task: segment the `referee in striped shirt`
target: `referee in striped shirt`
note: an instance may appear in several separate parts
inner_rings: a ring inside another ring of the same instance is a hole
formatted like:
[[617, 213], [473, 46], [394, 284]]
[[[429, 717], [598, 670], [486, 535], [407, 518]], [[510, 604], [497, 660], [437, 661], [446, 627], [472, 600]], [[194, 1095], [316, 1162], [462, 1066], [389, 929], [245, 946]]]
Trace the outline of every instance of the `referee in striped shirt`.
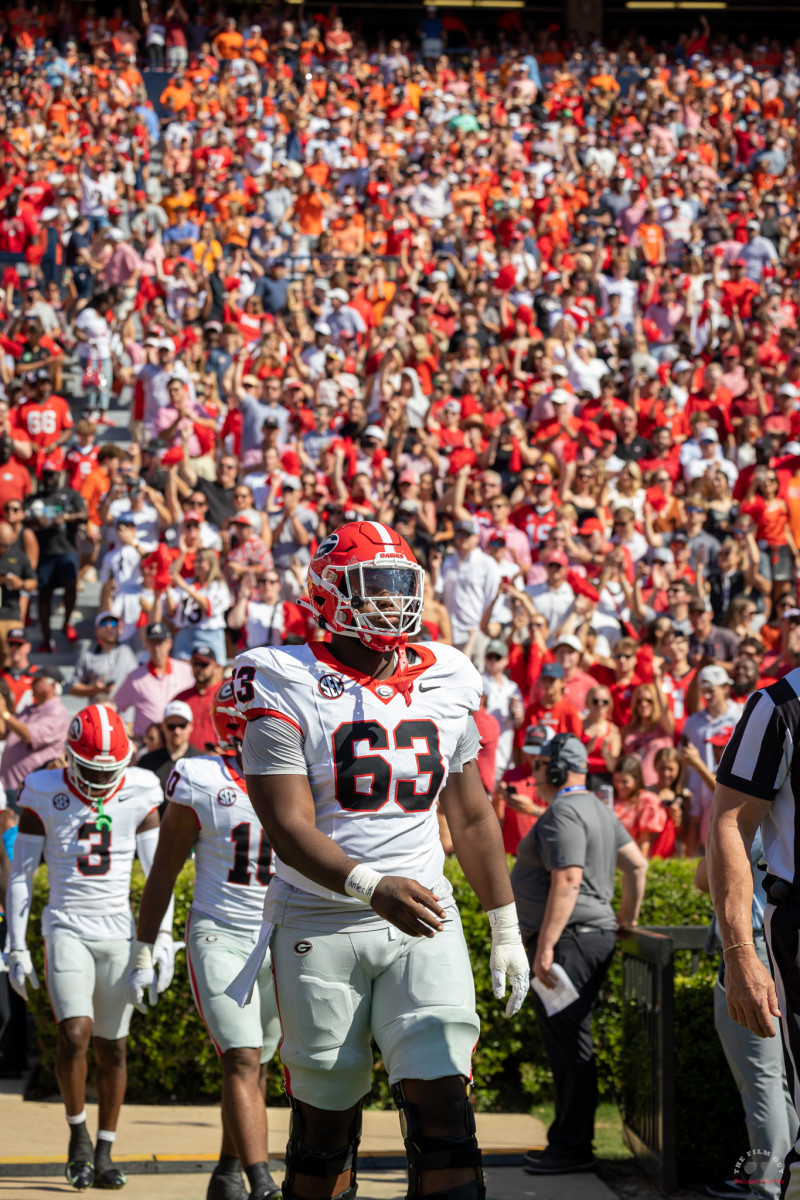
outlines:
[[[717, 774], [707, 846], [709, 881], [725, 957], [725, 984], [730, 1017], [761, 1037], [773, 1037], [779, 1024], [783, 1045], [789, 1091], [800, 1120], [800, 669], [795, 669], [782, 679], [751, 696], [722, 757]], [[754, 951], [751, 917], [753, 886], [749, 849], [760, 824], [767, 869], [764, 885], [768, 897], [764, 917], [764, 929], [774, 982]], [[800, 1140], [786, 1157], [781, 1196], [786, 1200], [800, 1200]]]

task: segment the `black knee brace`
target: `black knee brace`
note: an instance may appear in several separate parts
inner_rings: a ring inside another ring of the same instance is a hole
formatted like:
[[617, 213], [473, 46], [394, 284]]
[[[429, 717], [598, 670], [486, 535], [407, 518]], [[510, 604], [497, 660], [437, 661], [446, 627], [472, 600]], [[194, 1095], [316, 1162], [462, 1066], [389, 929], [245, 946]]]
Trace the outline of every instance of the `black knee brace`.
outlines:
[[285, 1175], [282, 1190], [284, 1200], [295, 1200], [294, 1179], [297, 1174], [318, 1177], [335, 1177], [349, 1170], [351, 1174], [351, 1186], [331, 1200], [355, 1200], [357, 1189], [357, 1154], [360, 1141], [362, 1124], [362, 1100], [358, 1105], [349, 1134], [350, 1140], [345, 1146], [330, 1151], [311, 1146], [303, 1142], [304, 1122], [298, 1103], [289, 1096], [291, 1111], [290, 1129], [286, 1152]]
[[[486, 1194], [482, 1165], [482, 1155], [475, 1135], [476, 1127], [474, 1113], [466, 1093], [464, 1101], [465, 1135], [458, 1138], [427, 1138], [422, 1136], [419, 1108], [405, 1099], [401, 1083], [392, 1086], [393, 1098], [400, 1112], [401, 1128], [407, 1153], [409, 1184], [407, 1200], [485, 1200]], [[476, 1175], [476, 1181], [440, 1192], [421, 1194], [421, 1175], [424, 1170], [473, 1167]]]

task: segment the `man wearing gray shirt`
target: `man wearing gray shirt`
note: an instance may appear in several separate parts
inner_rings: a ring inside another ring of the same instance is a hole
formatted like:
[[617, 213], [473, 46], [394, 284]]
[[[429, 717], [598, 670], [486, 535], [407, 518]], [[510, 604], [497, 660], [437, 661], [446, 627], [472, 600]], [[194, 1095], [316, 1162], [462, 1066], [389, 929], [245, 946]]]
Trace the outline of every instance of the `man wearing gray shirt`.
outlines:
[[[553, 1077], [556, 1116], [548, 1132], [548, 1147], [543, 1151], [530, 1151], [524, 1156], [528, 1174], [553, 1175], [595, 1170], [597, 1164], [593, 1154], [594, 1118], [597, 1099], [597, 1081], [591, 1029], [591, 1010], [612, 958], [618, 928], [635, 926], [644, 892], [647, 864], [639, 849], [613, 813], [586, 787], [587, 757], [586, 747], [572, 734], [551, 735], [543, 728], [526, 733], [526, 744], [540, 745], [532, 763], [539, 798], [549, 806], [520, 845], [511, 877], [522, 934], [534, 974], [548, 989], [557, 985], [553, 964], [561, 966], [578, 992], [578, 999], [550, 1016], [536, 991], [532, 997]], [[611, 905], [616, 867], [624, 872], [620, 912], [618, 918]]]
[[120, 644], [120, 619], [111, 611], [101, 611], [96, 616], [94, 624], [96, 643], [81, 653], [76, 664], [74, 681], [70, 689], [71, 694], [84, 698], [90, 703], [105, 703], [116, 686], [138, 666], [137, 656], [128, 644]]

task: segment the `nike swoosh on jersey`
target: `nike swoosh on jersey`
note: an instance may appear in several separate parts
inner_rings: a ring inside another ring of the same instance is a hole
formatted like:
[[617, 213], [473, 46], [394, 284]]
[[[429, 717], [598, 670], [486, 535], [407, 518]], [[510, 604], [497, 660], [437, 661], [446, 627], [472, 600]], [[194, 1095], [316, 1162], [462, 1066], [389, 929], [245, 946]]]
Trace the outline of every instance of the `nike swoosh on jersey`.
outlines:
[[431, 684], [426, 687], [421, 682], [418, 686], [418, 690], [421, 692], [425, 692], [429, 691], [434, 690], [441, 687], [441, 685], [435, 684]]

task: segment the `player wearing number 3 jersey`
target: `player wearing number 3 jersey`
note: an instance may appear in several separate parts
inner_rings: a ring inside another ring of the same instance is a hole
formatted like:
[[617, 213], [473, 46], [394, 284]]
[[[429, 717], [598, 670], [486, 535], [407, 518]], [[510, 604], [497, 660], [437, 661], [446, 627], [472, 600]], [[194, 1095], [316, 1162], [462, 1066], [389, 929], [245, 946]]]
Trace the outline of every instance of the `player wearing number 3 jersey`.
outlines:
[[[26, 942], [34, 874], [44, 854], [48, 869], [49, 901], [42, 915], [46, 985], [58, 1028], [56, 1072], [71, 1131], [66, 1176], [72, 1187], [120, 1188], [126, 1181], [109, 1156], [126, 1085], [125, 1042], [132, 1012], [125, 988], [134, 930], [130, 902], [131, 869], [137, 852], [146, 874], [150, 869], [158, 836], [158, 807], [163, 799], [159, 782], [153, 773], [129, 766], [133, 751], [119, 714], [105, 705], [91, 705], [74, 717], [67, 734], [67, 769], [37, 770], [27, 777], [19, 795], [21, 818], [8, 892], [9, 974], [11, 985], [27, 1000], [26, 986], [39, 987]], [[94, 1150], [86, 1128], [85, 1097], [86, 1062], [91, 1037], [96, 1051], [100, 1130]], [[174, 961], [171, 904], [165, 912], [157, 947], [160, 991], [170, 985]]]
[[265, 921], [258, 947], [228, 992], [244, 1002], [269, 943], [282, 1030], [280, 1053], [292, 1108], [284, 1198], [354, 1197], [361, 1105], [371, 1083], [372, 1036], [379, 1047], [401, 1115], [409, 1166], [409, 1198], [480, 1200], [485, 1194], [472, 1110], [467, 1095], [471, 1056], [478, 1035], [471, 967], [452, 890], [445, 878], [435, 805], [441, 803], [464, 871], [491, 919], [494, 994], [505, 994], [507, 974], [513, 987], [507, 1014], [518, 1011], [529, 981], [499, 828], [476, 770], [479, 741], [471, 713], [479, 707], [482, 680], [466, 657], [449, 647], [411, 644], [420, 626], [424, 574], [404, 540], [383, 524], [359, 521], [341, 526], [321, 543], [309, 567], [309, 605], [331, 636], [330, 644], [250, 651], [236, 660], [233, 683], [240, 712], [248, 720], [243, 757], [249, 796], [276, 852], [276, 873], [265, 902]]
[[164, 787], [168, 802], [153, 868], [144, 890], [139, 914], [137, 952], [131, 977], [132, 989], [141, 992], [146, 981], [151, 947], [171, 896], [177, 875], [193, 847], [195, 856], [195, 882], [193, 900], [186, 929], [188, 967], [196, 1005], [222, 1062], [223, 1149], [208, 1186], [207, 1200], [247, 1200], [248, 1193], [242, 1179], [240, 1162], [250, 1179], [252, 1200], [267, 1200], [281, 1192], [268, 1170], [267, 1122], [264, 1101], [267, 1062], [275, 1052], [280, 1032], [269, 961], [264, 964], [257, 980], [258, 998], [244, 1013], [223, 990], [248, 958], [260, 929], [266, 888], [271, 878], [271, 847], [249, 801], [241, 773], [241, 746], [245, 723], [235, 706], [231, 681], [224, 682], [216, 693], [210, 710], [217, 740], [225, 754], [179, 759]]

